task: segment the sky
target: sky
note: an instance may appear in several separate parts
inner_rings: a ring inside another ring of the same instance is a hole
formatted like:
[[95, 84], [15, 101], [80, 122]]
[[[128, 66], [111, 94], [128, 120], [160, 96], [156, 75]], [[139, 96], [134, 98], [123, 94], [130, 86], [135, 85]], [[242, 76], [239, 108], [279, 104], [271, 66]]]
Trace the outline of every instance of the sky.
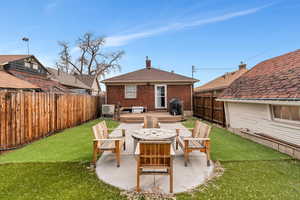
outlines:
[[73, 55], [76, 58], [75, 41], [86, 32], [91, 32], [95, 35], [107, 37], [103, 52], [126, 51], [120, 62], [122, 69], [107, 75], [106, 78], [132, 71], [145, 67], [145, 57], [148, 56], [152, 61], [152, 66], [168, 71], [173, 70], [177, 73], [188, 76], [192, 74], [192, 64], [197, 70], [194, 77], [200, 80], [195, 86], [201, 85], [227, 72], [236, 70], [241, 61], [245, 62], [249, 68], [266, 59], [299, 49], [300, 43], [300, 0], [157, 0], [146, 1], [138, 0], [96, 0], [92, 1], [66, 0], [46, 0], [42, 1], [34, 0], [12, 0], [1, 2], [0, 11], [0, 54], [27, 54], [26, 44], [21, 40], [23, 36], [29, 38], [30, 54], [34, 54], [44, 65], [51, 67], [57, 61], [59, 49], [58, 41], [66, 41], [70, 43]]

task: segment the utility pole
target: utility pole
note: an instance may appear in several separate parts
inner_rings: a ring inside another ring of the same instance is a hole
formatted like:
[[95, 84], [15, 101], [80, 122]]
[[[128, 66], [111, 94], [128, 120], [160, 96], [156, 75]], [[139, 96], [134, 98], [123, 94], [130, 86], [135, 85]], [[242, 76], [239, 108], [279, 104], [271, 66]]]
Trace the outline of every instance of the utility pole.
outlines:
[[27, 43], [27, 53], [29, 56], [29, 38], [25, 37], [23, 37], [22, 40], [23, 41]]
[[194, 73], [196, 73], [198, 69], [193, 65], [192, 66], [192, 78], [194, 78]]

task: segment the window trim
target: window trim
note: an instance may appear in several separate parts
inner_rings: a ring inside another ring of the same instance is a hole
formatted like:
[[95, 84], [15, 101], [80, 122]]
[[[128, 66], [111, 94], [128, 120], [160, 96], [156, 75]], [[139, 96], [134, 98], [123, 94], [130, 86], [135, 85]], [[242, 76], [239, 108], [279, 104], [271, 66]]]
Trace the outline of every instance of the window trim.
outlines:
[[[167, 85], [165, 84], [157, 84], [154, 86], [155, 92], [154, 91], [155, 95], [154, 97], [155, 99], [155, 109], [166, 109], [168, 107], [167, 98]], [[158, 103], [157, 100], [157, 87], [160, 87], [158, 86], [163, 86], [165, 89], [165, 105], [164, 107], [160, 107], [156, 104]]]
[[[137, 85], [131, 84], [133, 85], [125, 85], [124, 88], [124, 99], [137, 99], [137, 92], [138, 88]], [[135, 88], [135, 97], [127, 97], [126, 93], [127, 91], [127, 89], [125, 89], [129, 86], [134, 86]]]
[[281, 123], [293, 126], [298, 126], [300, 125], [300, 121], [292, 120], [282, 119], [280, 118], [276, 118], [273, 110], [273, 106], [290, 106], [288, 105], [273, 105], [271, 104], [269, 105], [271, 116], [272, 121]]

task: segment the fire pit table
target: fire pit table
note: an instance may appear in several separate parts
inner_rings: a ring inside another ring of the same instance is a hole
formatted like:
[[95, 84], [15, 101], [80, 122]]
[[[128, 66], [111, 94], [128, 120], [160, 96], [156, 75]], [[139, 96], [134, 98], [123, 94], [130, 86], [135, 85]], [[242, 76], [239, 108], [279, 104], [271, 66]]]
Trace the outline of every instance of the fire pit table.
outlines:
[[135, 131], [132, 133], [132, 137], [134, 140], [134, 147], [133, 151], [135, 152], [135, 151], [138, 141], [142, 141], [141, 140], [145, 141], [150, 140], [148, 141], [153, 141], [157, 140], [158, 141], [167, 140], [172, 141], [172, 143], [175, 150], [175, 145], [176, 131], [174, 130], [165, 129], [155, 128], [142, 128], [144, 129], [139, 129]]

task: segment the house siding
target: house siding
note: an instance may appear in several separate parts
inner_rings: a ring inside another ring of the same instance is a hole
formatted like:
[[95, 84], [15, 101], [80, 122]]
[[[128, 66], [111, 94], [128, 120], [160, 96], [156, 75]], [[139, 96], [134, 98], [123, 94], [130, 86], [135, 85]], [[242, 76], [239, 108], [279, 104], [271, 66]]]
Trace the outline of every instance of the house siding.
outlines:
[[253, 132], [262, 133], [270, 136], [287, 142], [293, 144], [300, 145], [300, 127], [285, 124], [278, 122], [272, 120], [270, 109], [270, 105], [266, 104], [244, 103], [238, 103], [226, 102], [225, 106], [227, 125], [231, 128], [237, 129], [244, 128], [248, 129]]
[[[155, 96], [154, 85], [137, 85], [137, 97], [134, 99], [125, 99], [125, 91], [124, 93], [125, 86], [123, 85], [108, 85], [106, 86], [107, 92], [107, 103], [110, 104], [116, 104], [120, 103], [122, 107], [141, 106], [147, 107], [148, 111], [152, 111], [156, 110], [155, 107]], [[173, 98], [178, 98], [184, 102], [184, 110], [188, 110], [190, 111], [192, 107], [192, 98], [191, 85], [168, 85], [167, 83], [167, 102], [168, 102]]]

